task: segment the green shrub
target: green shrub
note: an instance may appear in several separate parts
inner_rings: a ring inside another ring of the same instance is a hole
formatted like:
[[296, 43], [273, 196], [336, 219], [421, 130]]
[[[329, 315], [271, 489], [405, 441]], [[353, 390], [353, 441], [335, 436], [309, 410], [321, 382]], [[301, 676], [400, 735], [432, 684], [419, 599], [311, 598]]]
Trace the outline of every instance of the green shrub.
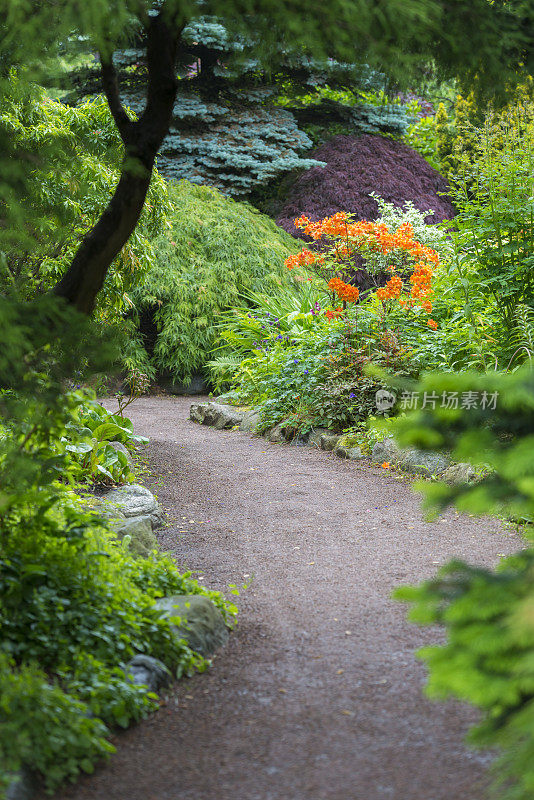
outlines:
[[438, 155], [438, 140], [436, 116], [427, 116], [419, 119], [409, 127], [405, 135], [404, 140], [409, 146], [421, 154], [430, 165], [436, 170], [443, 173], [441, 162]]
[[532, 174], [534, 167], [534, 153], [532, 149], [534, 125], [530, 110], [518, 107], [498, 116], [488, 116], [482, 129], [474, 129], [475, 139], [471, 159], [463, 164], [453, 187], [452, 195], [459, 213], [455, 219], [456, 237], [464, 258], [470, 258], [476, 265], [478, 280], [484, 287], [486, 294], [494, 299], [507, 330], [513, 329], [515, 309], [520, 302], [534, 308], [534, 232], [533, 228], [534, 206], [532, 195]]
[[242, 343], [246, 342], [250, 327], [260, 328], [263, 339], [253, 342], [249, 355], [241, 361], [233, 376], [232, 384], [238, 401], [260, 407], [262, 429], [280, 423], [296, 433], [304, 433], [316, 425], [340, 429], [364, 420], [376, 409], [375, 393], [385, 386], [384, 380], [366, 375], [366, 367], [371, 364], [387, 367], [402, 375], [415, 374], [409, 350], [401, 346], [392, 334], [382, 331], [370, 308], [360, 308], [345, 319], [328, 319], [317, 302], [307, 313], [300, 312], [290, 321], [267, 316], [255, 320], [248, 317], [238, 320], [225, 331], [225, 339], [234, 340], [241, 336]]
[[195, 186], [184, 180], [169, 187], [169, 197], [173, 206], [169, 231], [154, 241], [156, 259], [144, 285], [132, 295], [141, 318], [153, 318], [157, 331], [157, 336], [151, 352], [151, 362], [160, 372], [169, 373], [174, 381], [187, 381], [194, 372], [202, 369], [208, 360], [215, 338], [215, 326], [221, 313], [242, 303], [244, 293], [251, 291], [275, 291], [289, 284], [289, 278], [283, 264], [285, 258], [296, 251], [297, 246], [294, 239], [249, 205], [225, 198], [215, 189]]
[[110, 442], [119, 442], [132, 451], [135, 444], [149, 441], [144, 437], [134, 435], [132, 422], [124, 416], [110, 414], [96, 399], [93, 392], [84, 392], [72, 392], [71, 396], [78, 405], [73, 408], [71, 421], [66, 423], [66, 435], [54, 443], [54, 451], [65, 456], [61, 464], [60, 477], [72, 483], [81, 482], [98, 483], [126, 483], [134, 480], [127, 455], [111, 446]]
[[[410, 618], [421, 624], [440, 624], [448, 632], [445, 645], [424, 648], [420, 653], [430, 669], [428, 691], [434, 698], [453, 696], [479, 707], [483, 718], [470, 732], [470, 740], [477, 745], [498, 748], [499, 756], [494, 766], [495, 789], [502, 800], [530, 800], [534, 790], [534, 629], [532, 611], [534, 607], [534, 549], [530, 548], [503, 559], [495, 571], [455, 561], [442, 568], [435, 578], [418, 586], [398, 590], [395, 596], [414, 605]], [[450, 486], [442, 484], [426, 484], [427, 503], [437, 510], [452, 502], [461, 510], [477, 514], [496, 512], [526, 523], [529, 539], [534, 521], [534, 370], [525, 367], [512, 374], [429, 375], [416, 389], [433, 393], [477, 392], [478, 403], [476, 408], [426, 408], [398, 424], [401, 443], [430, 448], [449, 448], [455, 459], [490, 468], [485, 477], [476, 485]], [[490, 400], [496, 394], [496, 407]]]
[[162, 660], [177, 678], [206, 663], [173, 634], [169, 623], [155, 607], [155, 598], [170, 594], [208, 594], [231, 623], [235, 610], [219, 593], [206, 591], [187, 574], [180, 574], [171, 559], [154, 554], [149, 558], [132, 558], [100, 516], [84, 509], [70, 482], [88, 474], [65, 442], [122, 440], [126, 445], [135, 439], [129, 421], [106, 413], [82, 393], [64, 390], [66, 380], [85, 379], [90, 366], [103, 369], [115, 352], [94, 325], [49, 295], [26, 305], [0, 296], [0, 325], [4, 333], [4, 346], [0, 354], [0, 783], [23, 765], [40, 773], [50, 794], [64, 779], [74, 779], [80, 771], [92, 771], [95, 762], [113, 750], [107, 741], [112, 729], [142, 717], [155, 707], [155, 697], [130, 684], [123, 668], [135, 653], [146, 653]]
[[[123, 146], [105, 98], [101, 97], [72, 107], [51, 99], [43, 89], [35, 87], [30, 94], [22, 93], [18, 79], [12, 75], [8, 85], [9, 90], [0, 97], [0, 128], [9, 130], [14, 150], [13, 159], [34, 164], [32, 179], [25, 187], [30, 193], [20, 201], [27, 221], [22, 228], [24, 234], [9, 228], [1, 235], [6, 260], [0, 259], [0, 291], [16, 289], [20, 297], [30, 298], [52, 288], [66, 270], [81, 240], [106, 207], [118, 182], [123, 154]], [[138, 225], [112, 266], [98, 299], [97, 316], [106, 322], [118, 320], [118, 314], [131, 306], [127, 296], [130, 289], [141, 281], [154, 262], [152, 241], [163, 228], [169, 208], [165, 181], [154, 171], [146, 203]]]
[[108, 756], [116, 749], [105, 739], [109, 731], [99, 718], [88, 718], [86, 705], [66, 693], [56, 684], [51, 684], [44, 672], [34, 665], [25, 665], [17, 669], [13, 661], [0, 651], [0, 791], [2, 797], [10, 781], [10, 773], [15, 773], [23, 766], [30, 766], [45, 776], [45, 788], [51, 791], [65, 780], [74, 780], [81, 771], [92, 772], [97, 761]]

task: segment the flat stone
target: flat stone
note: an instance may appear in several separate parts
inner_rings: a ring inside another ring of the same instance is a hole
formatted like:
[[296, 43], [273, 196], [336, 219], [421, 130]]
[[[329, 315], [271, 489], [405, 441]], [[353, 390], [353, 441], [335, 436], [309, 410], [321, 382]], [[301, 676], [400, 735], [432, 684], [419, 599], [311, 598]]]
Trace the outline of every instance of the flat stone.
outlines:
[[346, 434], [338, 437], [333, 452], [339, 457], [352, 460], [360, 460], [365, 458], [363, 453], [354, 434]]
[[388, 462], [389, 461], [398, 462], [402, 455], [402, 451], [393, 438], [387, 438], [382, 441], [378, 442], [373, 446], [371, 456], [373, 462], [380, 463]]
[[117, 507], [126, 517], [143, 516], [157, 514], [160, 510], [160, 506], [152, 493], [145, 487], [139, 484], [131, 484], [118, 487], [107, 492], [102, 498], [106, 504]]
[[130, 536], [129, 549], [133, 554], [145, 557], [149, 555], [154, 550], [158, 549], [157, 539], [154, 535], [151, 517], [147, 515], [145, 516], [126, 518], [121, 526], [116, 529], [117, 537], [121, 540], [126, 536]]
[[215, 423], [215, 427], [218, 429], [228, 429], [239, 426], [243, 419], [245, 412], [233, 406], [227, 405], [219, 405], [219, 415]]
[[112, 529], [116, 530], [126, 521], [126, 516], [116, 507], [110, 506], [98, 498], [88, 500], [87, 504], [92, 510], [96, 512], [108, 522]]
[[239, 430], [247, 432], [255, 432], [260, 421], [260, 416], [259, 412], [255, 408], [251, 408], [244, 413], [242, 420], [239, 426]]
[[339, 457], [351, 460], [361, 460], [366, 457], [358, 446], [345, 446], [338, 443], [334, 449], [334, 453]]
[[394, 462], [407, 472], [428, 476], [441, 474], [450, 464], [450, 459], [441, 453], [429, 450], [420, 450], [416, 448], [400, 448], [393, 438], [387, 438], [381, 442], [376, 443], [372, 451], [372, 460], [377, 463]]
[[195, 403], [191, 405], [189, 418], [193, 421], [201, 424], [203, 423], [205, 414], [208, 407], [208, 403]]
[[163, 611], [166, 618], [180, 617], [180, 623], [171, 625], [176, 636], [181, 639], [185, 639], [191, 648], [206, 657], [212, 655], [216, 649], [227, 642], [229, 634], [222, 614], [206, 595], [176, 595], [156, 600], [156, 607]]
[[269, 442], [277, 443], [286, 441], [283, 426], [280, 424], [278, 424], [268, 431], [267, 431], [265, 435]]
[[124, 670], [132, 684], [137, 685], [146, 685], [148, 690], [152, 692], [158, 692], [160, 689], [168, 687], [172, 681], [172, 675], [165, 665], [159, 660], [147, 655], [139, 654], [129, 661]]

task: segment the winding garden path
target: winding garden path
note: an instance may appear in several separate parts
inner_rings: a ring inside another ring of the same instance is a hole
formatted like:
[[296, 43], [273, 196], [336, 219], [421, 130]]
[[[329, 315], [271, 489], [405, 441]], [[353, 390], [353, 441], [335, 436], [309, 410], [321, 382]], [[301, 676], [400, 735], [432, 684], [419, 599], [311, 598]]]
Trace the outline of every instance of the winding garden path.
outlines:
[[117, 737], [118, 751], [109, 764], [61, 794], [62, 800], [481, 800], [489, 756], [468, 750], [461, 742], [475, 712], [457, 703], [435, 704], [422, 697], [425, 669], [414, 657], [414, 650], [440, 636], [435, 630], [420, 629], [406, 622], [406, 609], [389, 598], [394, 586], [427, 578], [452, 555], [488, 565], [519, 546], [518, 539], [496, 521], [461, 517], [450, 510], [433, 524], [423, 521], [417, 496], [393, 474], [367, 464], [343, 461], [327, 452], [276, 444], [235, 431], [219, 431], [188, 422], [190, 399], [155, 397], [142, 399], [129, 409], [137, 432], [149, 436], [153, 485], [169, 516], [169, 525], [160, 536], [161, 546], [213, 588], [253, 581], [238, 600], [240, 619], [227, 647], [218, 654], [210, 671], [177, 684], [165, 706], [154, 716]]

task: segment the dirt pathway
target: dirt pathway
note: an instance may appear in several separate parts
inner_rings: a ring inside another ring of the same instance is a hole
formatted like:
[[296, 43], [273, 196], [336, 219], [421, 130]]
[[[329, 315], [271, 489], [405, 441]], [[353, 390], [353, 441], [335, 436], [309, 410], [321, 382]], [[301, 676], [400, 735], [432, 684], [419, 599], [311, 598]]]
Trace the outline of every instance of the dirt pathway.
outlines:
[[177, 685], [167, 707], [117, 738], [118, 752], [110, 764], [61, 795], [62, 800], [358, 800], [483, 800], [488, 756], [465, 749], [462, 738], [475, 713], [457, 703], [435, 704], [421, 696], [425, 668], [414, 659], [414, 649], [437, 638], [436, 632], [419, 629], [405, 621], [405, 608], [389, 599], [393, 587], [430, 577], [452, 555], [491, 566], [500, 554], [518, 548], [518, 540], [496, 522], [460, 517], [450, 510], [436, 524], [423, 522], [417, 497], [389, 472], [304, 447], [272, 444], [236, 431], [221, 432], [188, 422], [188, 399], [158, 398], [141, 399], [130, 411], [137, 432], [150, 436], [150, 462], [157, 479], [152, 483], [169, 515], [169, 527], [160, 535], [161, 545], [183, 566], [198, 571], [205, 584], [216, 589], [253, 580], [251, 587], [239, 598], [240, 620], [228, 646], [219, 653], [210, 672]]

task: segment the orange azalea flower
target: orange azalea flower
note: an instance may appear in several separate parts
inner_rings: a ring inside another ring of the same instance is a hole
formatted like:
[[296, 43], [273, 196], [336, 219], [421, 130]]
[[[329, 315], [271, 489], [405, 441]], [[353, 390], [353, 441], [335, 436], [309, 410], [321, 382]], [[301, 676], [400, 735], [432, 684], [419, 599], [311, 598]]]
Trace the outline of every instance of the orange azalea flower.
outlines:
[[381, 467], [385, 469], [390, 469], [390, 462], [386, 462], [382, 463]]
[[431, 329], [436, 330], [438, 326], [437, 322], [435, 320], [431, 319], [430, 318], [427, 322], [427, 324]]
[[328, 282], [328, 288], [338, 296], [340, 300], [347, 302], [356, 302], [359, 297], [359, 292], [358, 288], [345, 283], [341, 279], [334, 277]]
[[[308, 249], [302, 250], [300, 254], [287, 258], [285, 264], [289, 269], [350, 260], [356, 254], [377, 253], [385, 256], [390, 253], [405, 254], [414, 262], [407, 287], [401, 277], [395, 274], [395, 265], [386, 268], [392, 274], [385, 286], [378, 289], [375, 294], [381, 302], [395, 300], [403, 308], [408, 309], [418, 305], [430, 315], [433, 306], [429, 299], [433, 292], [431, 287], [434, 269], [439, 263], [439, 253], [414, 239], [414, 229], [410, 223], [403, 223], [395, 230], [382, 223], [363, 220], [353, 222], [349, 213], [339, 212], [314, 223], [304, 215], [294, 220], [296, 227], [316, 241], [325, 237], [331, 247], [326, 256], [317, 254]], [[335, 277], [327, 285], [343, 302], [355, 302], [360, 298], [358, 289]], [[410, 268], [408, 264], [401, 269]]]
[[341, 317], [343, 314], [343, 307], [339, 307], [334, 310], [335, 311], [329, 310], [325, 311], [325, 316], [330, 320]]

